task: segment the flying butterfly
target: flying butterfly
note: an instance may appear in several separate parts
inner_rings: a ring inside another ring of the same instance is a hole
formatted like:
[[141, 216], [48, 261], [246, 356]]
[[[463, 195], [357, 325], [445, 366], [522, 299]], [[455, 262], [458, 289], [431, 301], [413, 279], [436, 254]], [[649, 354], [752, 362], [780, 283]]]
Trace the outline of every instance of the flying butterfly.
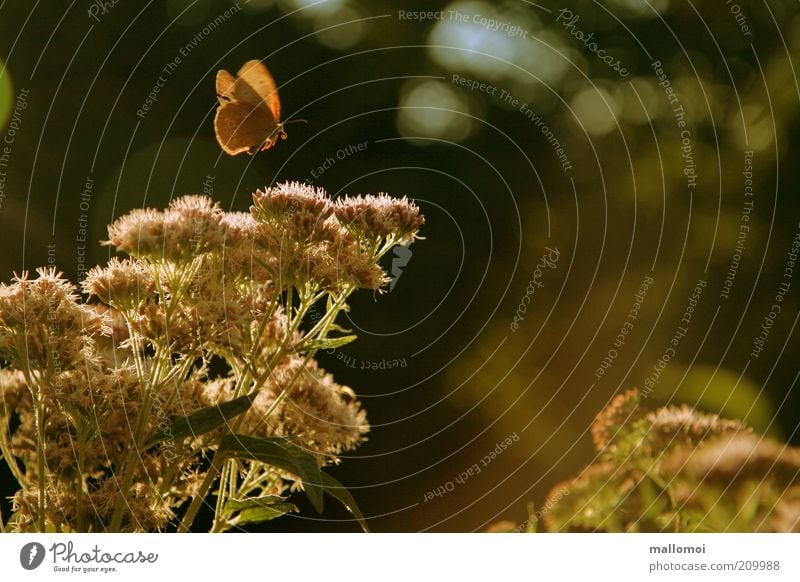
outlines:
[[258, 60], [252, 60], [245, 63], [239, 70], [235, 78], [227, 70], [219, 70], [216, 77], [216, 92], [220, 104], [216, 112], [215, 121], [215, 134], [220, 147], [231, 156], [246, 152], [251, 154], [266, 150], [275, 145], [279, 138], [287, 139], [283, 124], [280, 120], [281, 106], [275, 81], [264, 64]]

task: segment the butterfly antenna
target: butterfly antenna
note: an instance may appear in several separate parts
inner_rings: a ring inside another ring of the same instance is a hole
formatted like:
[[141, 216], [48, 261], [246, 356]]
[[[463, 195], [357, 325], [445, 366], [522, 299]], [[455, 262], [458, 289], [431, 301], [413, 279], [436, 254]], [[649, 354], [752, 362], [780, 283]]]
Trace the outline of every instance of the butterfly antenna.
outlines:
[[292, 120], [285, 121], [284, 124], [301, 123], [308, 123], [308, 120], [302, 119], [290, 119]]

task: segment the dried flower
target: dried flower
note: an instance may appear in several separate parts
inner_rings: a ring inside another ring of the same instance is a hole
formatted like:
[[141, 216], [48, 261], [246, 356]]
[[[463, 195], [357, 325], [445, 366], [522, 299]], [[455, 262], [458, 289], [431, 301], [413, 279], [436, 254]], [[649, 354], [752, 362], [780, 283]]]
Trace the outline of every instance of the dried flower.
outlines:
[[[353, 449], [364, 440], [364, 436], [369, 430], [365, 412], [361, 408], [352, 390], [334, 382], [332, 376], [319, 368], [313, 360], [305, 365], [303, 359], [291, 358], [276, 368], [267, 385], [257, 396], [250, 411], [245, 416], [240, 431], [256, 436], [294, 436], [299, 438], [304, 445], [317, 454], [333, 461], [341, 451]], [[194, 389], [196, 394], [204, 404], [210, 406], [232, 398], [233, 379], [227, 378], [213, 381]], [[279, 397], [284, 398], [270, 415], [265, 416]], [[288, 389], [288, 396], [282, 397], [283, 391]]]
[[223, 223], [224, 213], [216, 202], [212, 201], [208, 196], [188, 195], [173, 200], [164, 215], [164, 222], [166, 231], [164, 255], [169, 258], [177, 260], [183, 260], [209, 251], [218, 249], [225, 239], [225, 227]]
[[371, 239], [380, 239], [391, 236], [397, 237], [399, 244], [410, 242], [415, 236], [417, 231], [424, 223], [424, 217], [419, 213], [419, 208], [405, 197], [399, 199], [391, 197], [384, 193], [376, 195], [356, 196], [347, 196], [338, 200], [336, 204], [335, 215], [340, 222], [359, 236]]
[[[796, 528], [800, 495], [800, 450], [755, 435], [739, 422], [699, 412], [688, 406], [669, 406], [650, 411], [641, 408], [638, 393], [632, 390], [616, 397], [598, 417], [592, 429], [595, 445], [600, 452], [599, 459], [573, 479], [556, 487], [548, 498], [544, 520], [550, 530], [655, 531], [791, 531]], [[564, 490], [571, 492], [568, 498], [558, 494]]]
[[389, 279], [370, 253], [365, 252], [352, 235], [340, 227], [333, 236], [331, 242], [307, 246], [300, 261], [300, 272], [296, 276], [314, 281], [327, 290], [338, 292], [345, 288], [363, 288], [377, 290], [387, 283]]
[[676, 451], [665, 461], [663, 469], [668, 476], [678, 472], [696, 479], [722, 479], [727, 483], [732, 478], [748, 476], [761, 478], [768, 473], [772, 478], [780, 476], [789, 481], [800, 480], [800, 449], [781, 444], [775, 441], [746, 432], [735, 432], [701, 447], [683, 448]]
[[323, 189], [295, 182], [286, 182], [264, 190], [257, 190], [253, 195], [253, 205], [250, 210], [252, 215], [257, 221], [283, 232], [289, 240], [305, 241], [314, 235], [318, 238], [325, 233], [324, 224], [333, 211], [329, 198]]
[[165, 226], [163, 213], [149, 208], [147, 209], [135, 209], [118, 219], [108, 227], [109, 240], [104, 243], [113, 246], [119, 251], [136, 257], [159, 256], [164, 252]]
[[77, 302], [76, 288], [52, 268], [39, 268], [37, 279], [29, 279], [27, 273], [15, 277], [11, 285], [0, 285], [0, 354], [4, 354], [22, 370], [62, 368], [81, 365], [88, 340], [91, 335], [105, 332], [104, 320], [97, 312]]
[[163, 259], [183, 261], [217, 248], [224, 240], [225, 230], [222, 224], [224, 212], [208, 196], [190, 195], [175, 199], [164, 213], [151, 209], [136, 209], [120, 218], [108, 227], [109, 239], [106, 244], [113, 245], [117, 250], [136, 257], [145, 257], [155, 260]]
[[235, 279], [242, 277], [261, 283], [268, 282], [271, 278], [271, 274], [261, 264], [271, 262], [271, 255], [257, 241], [264, 239], [263, 225], [259, 224], [249, 213], [237, 212], [230, 212], [223, 215], [222, 224], [225, 234], [221, 257], [224, 273]]
[[94, 266], [87, 274], [82, 283], [83, 292], [98, 298], [104, 303], [125, 311], [136, 308], [144, 302], [152, 299], [156, 289], [155, 281], [150, 270], [139, 261], [128, 259], [120, 260], [114, 256], [105, 267]]
[[[380, 225], [394, 229], [387, 241], [368, 241], [340, 223], [324, 190], [289, 182], [255, 193], [251, 213], [226, 213], [207, 196], [184, 196], [173, 201], [166, 210], [133, 210], [109, 226], [109, 243], [131, 258], [113, 258], [88, 272], [81, 289], [101, 302], [84, 306], [74, 287], [53, 269], [40, 269], [35, 280], [25, 275], [0, 288], [0, 354], [13, 368], [0, 371], [0, 415], [9, 431], [0, 431], [0, 443], [21, 489], [15, 496], [13, 529], [20, 531], [153, 531], [177, 524], [176, 508], [191, 499], [178, 529], [188, 529], [215, 479], [222, 499], [212, 527], [217, 532], [243, 522], [224, 500], [280, 495], [309, 486], [307, 471], [338, 461], [340, 454], [361, 444], [370, 428], [352, 389], [337, 384], [313, 359], [314, 350], [325, 344], [351, 292], [358, 288], [379, 289], [388, 279], [377, 261], [392, 244], [422, 224], [416, 208], [405, 200], [392, 203], [386, 196], [373, 197]], [[226, 429], [257, 439], [280, 437], [298, 465], [237, 457], [229, 448], [223, 451], [219, 415], [223, 413]], [[207, 456], [225, 454], [228, 472], [209, 474]], [[325, 315], [307, 327], [308, 310], [328, 300]], [[253, 394], [252, 401], [236, 397]]]
[[[344, 450], [351, 450], [361, 443], [369, 429], [365, 414], [351, 389], [333, 382], [333, 377], [313, 363], [304, 364], [302, 359], [293, 359], [279, 369], [270, 385], [270, 389], [261, 393], [255, 402], [249, 418], [253, 423], [265, 424], [269, 434], [277, 436], [297, 436], [310, 448], [319, 454], [334, 456]], [[263, 414], [280, 394], [286, 389], [290, 390], [288, 397], [274, 413], [274, 417], [263, 418]]]
[[655, 452], [664, 452], [672, 448], [683, 446], [689, 447], [697, 444], [712, 436], [730, 434], [735, 434], [741, 431], [749, 431], [739, 421], [720, 418], [718, 415], [701, 413], [685, 404], [681, 406], [667, 406], [647, 413], [645, 418], [650, 427], [647, 436], [648, 445]]
[[625, 425], [640, 417], [641, 413], [639, 409], [639, 395], [637, 389], [630, 389], [614, 397], [610, 404], [598, 414], [591, 428], [592, 437], [596, 450], [601, 451], [611, 444]]

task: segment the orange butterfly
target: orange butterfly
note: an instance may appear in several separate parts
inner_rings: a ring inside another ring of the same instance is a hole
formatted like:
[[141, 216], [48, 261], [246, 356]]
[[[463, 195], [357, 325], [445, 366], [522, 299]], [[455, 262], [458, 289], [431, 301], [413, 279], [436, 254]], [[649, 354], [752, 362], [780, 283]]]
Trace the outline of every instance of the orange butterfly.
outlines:
[[239, 70], [235, 79], [227, 70], [219, 70], [216, 77], [216, 92], [220, 103], [215, 116], [215, 132], [218, 143], [225, 152], [232, 156], [245, 152], [252, 154], [268, 149], [277, 143], [278, 138], [286, 139], [284, 124], [280, 122], [281, 105], [275, 81], [263, 63], [258, 60], [251, 60], [244, 64]]

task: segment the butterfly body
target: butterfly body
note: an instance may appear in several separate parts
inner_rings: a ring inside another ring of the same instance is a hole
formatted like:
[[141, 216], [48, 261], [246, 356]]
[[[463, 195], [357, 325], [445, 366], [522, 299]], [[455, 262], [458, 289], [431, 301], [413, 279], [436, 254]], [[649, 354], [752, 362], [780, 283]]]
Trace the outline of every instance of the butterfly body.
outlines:
[[215, 131], [217, 140], [221, 148], [231, 156], [246, 152], [251, 154], [268, 149], [276, 144], [279, 139], [286, 139], [284, 125], [280, 120], [281, 106], [276, 85], [267, 68], [259, 60], [250, 60], [242, 66], [235, 77], [225, 70], [218, 71], [216, 79], [216, 91], [219, 103], [215, 118]]

